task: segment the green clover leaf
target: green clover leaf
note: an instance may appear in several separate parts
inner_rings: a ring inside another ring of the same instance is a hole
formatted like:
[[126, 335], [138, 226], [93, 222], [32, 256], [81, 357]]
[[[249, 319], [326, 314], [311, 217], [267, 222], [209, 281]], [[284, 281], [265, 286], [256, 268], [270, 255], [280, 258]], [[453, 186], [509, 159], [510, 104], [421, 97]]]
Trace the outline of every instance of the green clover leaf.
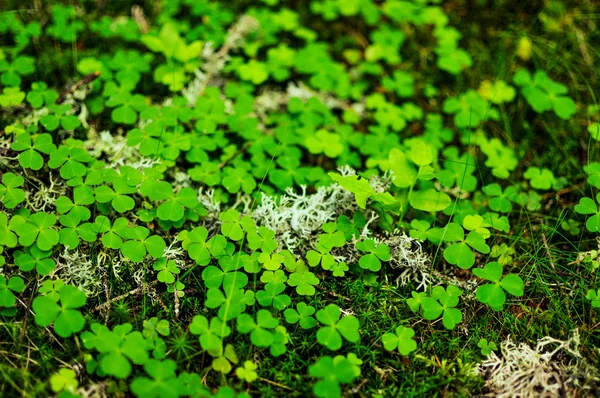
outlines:
[[467, 92], [459, 96], [446, 99], [443, 104], [443, 113], [454, 114], [454, 120], [457, 127], [464, 128], [476, 128], [489, 117], [489, 104], [487, 100], [483, 98], [480, 94], [473, 90], [468, 90]]
[[85, 319], [77, 309], [85, 305], [87, 298], [84, 293], [74, 286], [63, 285], [58, 292], [59, 296], [59, 301], [54, 301], [49, 295], [36, 297], [31, 304], [34, 311], [36, 324], [45, 327], [54, 324], [54, 329], [57, 334], [62, 337], [68, 337], [77, 332], [81, 331], [85, 323]]
[[481, 354], [485, 356], [489, 355], [494, 351], [498, 349], [497, 345], [493, 342], [488, 342], [487, 339], [481, 338], [483, 339], [480, 339], [477, 345], [480, 349]]
[[382, 341], [384, 348], [388, 351], [392, 351], [397, 348], [402, 355], [406, 356], [416, 349], [417, 347], [416, 341], [413, 338], [415, 334], [413, 329], [402, 326], [398, 326], [395, 330], [395, 333], [387, 333], [382, 336]]
[[6, 60], [0, 60], [0, 72], [2, 72], [0, 76], [0, 82], [6, 86], [19, 86], [21, 83], [21, 77], [24, 76], [29, 75], [35, 72], [35, 61], [34, 57], [22, 55], [13, 59], [12, 63], [10, 63]]
[[279, 321], [275, 318], [272, 315], [268, 310], [261, 309], [257, 311], [256, 322], [249, 314], [241, 314], [237, 319], [237, 330], [241, 333], [245, 334], [250, 333], [250, 338], [253, 345], [263, 348], [268, 347], [275, 342], [275, 337], [272, 329], [275, 329], [279, 325]]
[[36, 246], [32, 246], [17, 256], [19, 252], [15, 252], [15, 264], [19, 266], [20, 270], [26, 272], [35, 268], [39, 275], [49, 275], [51, 271], [55, 268], [56, 264], [54, 260], [50, 258], [52, 251], [42, 251]]
[[314, 364], [309, 367], [309, 373], [312, 377], [319, 378], [318, 382], [314, 384], [313, 389], [314, 394], [318, 397], [325, 398], [337, 398], [341, 397], [341, 388], [340, 384], [346, 384], [351, 383], [354, 379], [360, 375], [360, 369], [354, 358], [351, 353], [346, 357], [340, 355], [333, 358], [329, 356], [322, 356]]
[[324, 270], [329, 270], [335, 264], [335, 260], [333, 256], [329, 253], [331, 249], [327, 248], [322, 245], [317, 243], [315, 246], [315, 250], [309, 250], [306, 254], [306, 259], [310, 267], [314, 267], [320, 264]]
[[127, 194], [133, 194], [137, 192], [137, 188], [135, 186], [131, 186], [126, 182], [124, 178], [120, 178], [112, 181], [114, 189], [104, 185], [99, 186], [94, 189], [95, 200], [99, 203], [106, 203], [110, 202], [111, 206], [119, 213], [124, 213], [135, 208], [135, 201]]
[[[464, 269], [469, 269], [475, 262], [475, 255], [471, 248], [483, 253], [490, 253], [490, 248], [485, 242], [485, 238], [481, 233], [476, 230], [469, 232], [465, 238], [464, 229], [456, 223], [452, 222], [445, 227], [442, 239], [446, 242], [457, 242], [450, 245], [444, 250], [444, 257], [450, 264], [457, 265]], [[469, 225], [469, 219], [466, 225], [473, 226]]]
[[228, 240], [222, 235], [215, 235], [207, 241], [208, 231], [205, 227], [197, 227], [190, 231], [183, 231], [179, 234], [177, 239], [182, 242], [182, 247], [188, 251], [188, 255], [199, 265], [207, 265], [210, 261], [211, 257], [218, 257], [223, 255]]
[[589, 289], [586, 295], [586, 299], [591, 301], [592, 307], [596, 308], [600, 308], [600, 289], [597, 291], [592, 290], [594, 289]]
[[310, 296], [315, 294], [315, 290], [314, 286], [318, 285], [320, 281], [312, 272], [304, 270], [306, 271], [300, 272], [296, 271], [290, 275], [287, 282], [289, 286], [296, 286], [296, 292], [300, 295], [308, 295]]
[[0, 96], [0, 107], [4, 107], [17, 106], [21, 105], [25, 97], [25, 92], [20, 91], [20, 87], [4, 87]]
[[4, 275], [0, 275], [0, 307], [8, 308], [15, 306], [16, 302], [16, 297], [12, 292], [17, 292], [19, 293], [25, 291], [25, 284], [23, 279], [18, 276], [12, 276], [8, 281]]
[[381, 261], [388, 261], [391, 259], [390, 250], [388, 246], [384, 244], [375, 244], [375, 241], [371, 239], [367, 239], [356, 243], [356, 248], [361, 251], [369, 253], [360, 258], [359, 265], [361, 268], [370, 270], [377, 273], [381, 268]]
[[9, 226], [8, 218], [6, 214], [0, 212], [0, 246], [5, 246], [11, 248], [15, 247], [18, 243], [18, 239], [16, 235], [13, 231], [11, 226]]
[[551, 170], [545, 168], [541, 169], [534, 167], [529, 167], [523, 175], [523, 177], [529, 180], [532, 187], [536, 189], [547, 190], [551, 189], [553, 185], [557, 183], [557, 180]]
[[484, 80], [481, 84], [478, 90], [479, 94], [485, 99], [492, 103], [497, 105], [513, 101], [516, 95], [516, 91], [513, 87], [509, 85], [503, 80], [495, 80], [492, 82], [488, 80]]
[[[600, 213], [596, 204], [593, 199], [586, 197], [582, 197], [579, 202], [574, 208], [575, 212], [581, 214], [588, 215], [593, 214], [586, 222], [586, 228], [591, 232], [596, 232], [600, 231]], [[600, 202], [600, 193], [598, 193], [596, 197], [596, 201]]]
[[53, 89], [48, 89], [47, 83], [41, 81], [32, 83], [31, 89], [27, 94], [27, 101], [31, 104], [33, 108], [38, 109], [44, 106], [48, 106], [55, 103], [55, 101], [60, 97], [57, 91]]
[[130, 383], [131, 391], [138, 397], [158, 398], [167, 397], [179, 397], [182, 393], [182, 384], [176, 377], [176, 372], [177, 365], [175, 361], [168, 359], [161, 361], [150, 359], [144, 365], [145, 372], [153, 378], [143, 377], [137, 377]]
[[8, 172], [2, 175], [2, 184], [0, 184], [0, 198], [2, 202], [7, 209], [13, 209], [19, 204], [25, 200], [25, 193], [22, 189], [18, 188], [24, 184], [24, 180], [22, 176], [18, 176], [13, 173]]
[[503, 266], [497, 262], [490, 262], [482, 269], [473, 269], [473, 274], [481, 278], [493, 282], [490, 284], [485, 284], [478, 287], [476, 292], [476, 296], [479, 301], [490, 306], [494, 310], [501, 310], [506, 300], [505, 291], [513, 295], [518, 297], [522, 296], [524, 287], [522, 279], [517, 274], [509, 274], [502, 277]]
[[175, 282], [175, 275], [179, 274], [180, 270], [174, 260], [168, 260], [165, 258], [160, 258], [153, 264], [153, 270], [158, 271], [157, 277], [158, 281], [168, 284], [171, 284]]
[[317, 332], [317, 338], [318, 342], [333, 351], [340, 349], [342, 345], [342, 337], [351, 342], [358, 342], [360, 338], [358, 331], [359, 325], [358, 319], [351, 315], [340, 318], [341, 312], [339, 307], [333, 304], [331, 304], [316, 313], [316, 317], [319, 322], [325, 326], [320, 328]]
[[153, 348], [153, 344], [151, 340], [145, 339], [141, 333], [137, 331], [132, 332], [133, 328], [131, 324], [127, 323], [115, 326], [111, 332], [106, 326], [96, 323], [90, 326], [91, 331], [86, 331], [81, 334], [81, 338], [85, 348], [97, 350], [100, 355], [98, 359], [99, 366], [97, 372], [101, 374], [111, 375], [119, 379], [123, 379], [128, 377], [132, 370], [131, 362], [138, 365], [146, 364], [149, 360], [149, 356], [148, 351]]
[[52, 228], [57, 222], [56, 215], [43, 212], [39, 212], [33, 214], [27, 218], [26, 222], [20, 224], [15, 226], [14, 230], [19, 236], [19, 243], [24, 246], [30, 246], [35, 242], [40, 250], [47, 251], [59, 243], [59, 232]]
[[257, 365], [251, 361], [245, 361], [242, 367], [237, 367], [236, 372], [237, 377], [247, 382], [248, 384], [252, 382], [258, 378], [258, 373], [255, 371], [258, 369], [258, 365]]
[[97, 238], [97, 234], [93, 223], [86, 223], [80, 224], [81, 220], [80, 214], [72, 210], [69, 214], [63, 215], [59, 218], [59, 221], [65, 228], [60, 229], [59, 233], [60, 239], [60, 243], [71, 249], [77, 248], [81, 239], [89, 243], [95, 242]]
[[46, 130], [53, 131], [60, 127], [68, 131], [72, 131], [81, 126], [81, 122], [75, 115], [67, 114], [71, 109], [71, 105], [67, 104], [56, 105], [56, 103], [48, 106], [51, 113], [40, 118], [40, 122]]
[[32, 143], [30, 133], [26, 132], [16, 136], [14, 141], [11, 146], [11, 149], [21, 152], [18, 157], [19, 164], [25, 168], [29, 168], [35, 171], [40, 170], [44, 164], [44, 160], [40, 153], [49, 154], [56, 150], [56, 146], [53, 144], [51, 135], [45, 133], [36, 136]]
[[264, 290], [256, 291], [256, 299], [260, 305], [264, 307], [271, 306], [279, 310], [283, 310], [291, 304], [291, 299], [288, 295], [282, 294], [285, 290], [286, 286], [285, 284], [280, 282], [281, 283], [269, 283], [265, 285]]
[[302, 329], [309, 329], [314, 328], [317, 324], [317, 322], [313, 315], [316, 311], [314, 307], [307, 304], [303, 302], [301, 302], [296, 305], [296, 309], [289, 308], [284, 311], [284, 315], [287, 323], [294, 324], [298, 323]]
[[566, 95], [568, 91], [566, 86], [553, 80], [547, 75], [545, 71], [539, 70], [532, 76], [526, 69], [519, 69], [513, 77], [513, 82], [522, 88], [522, 93], [527, 101], [537, 113], [542, 113], [549, 110], [553, 110], [557, 116], [564, 120], [568, 120], [576, 111], [576, 105], [574, 101]]
[[193, 319], [190, 328], [190, 332], [195, 335], [199, 335], [199, 341], [202, 349], [206, 351], [212, 356], [217, 357], [223, 355], [223, 339], [231, 334], [231, 328], [223, 321], [217, 317], [211, 318], [210, 323], [206, 317], [197, 314]]
[[437, 286], [433, 289], [430, 297], [423, 298], [421, 302], [421, 310], [422, 308], [424, 318], [428, 320], [435, 320], [442, 314], [442, 323], [446, 329], [453, 329], [456, 325], [462, 321], [462, 314], [459, 309], [453, 308], [458, 305], [459, 297], [463, 292], [454, 285], [449, 285], [446, 290], [442, 286]]
[[275, 232], [265, 227], [261, 226], [256, 230], [252, 229], [247, 233], [248, 247], [254, 251], [258, 249], [265, 253], [270, 253], [276, 250], [278, 246], [278, 243], [275, 239]]
[[149, 254], [154, 258], [158, 258], [162, 257], [166, 244], [163, 238], [157, 235], [150, 235], [150, 232], [147, 228], [140, 226], [128, 228], [127, 236], [128, 240], [124, 242], [120, 248], [121, 253], [126, 257], [135, 262], [141, 262], [146, 255]]
[[102, 234], [101, 241], [104, 247], [117, 250], [121, 248], [123, 244], [123, 239], [128, 238], [129, 224], [127, 219], [123, 217], [117, 218], [112, 225], [110, 220], [104, 216], [96, 217], [92, 230], [99, 234]]
[[60, 167], [60, 176], [66, 180], [76, 177], [82, 177], [86, 175], [87, 171], [87, 167], [83, 163], [91, 162], [92, 158], [85, 149], [77, 147], [69, 147], [62, 144], [57, 150], [51, 153], [48, 165], [52, 170]]
[[79, 384], [74, 370], [67, 368], [61, 368], [58, 372], [54, 373], [50, 378], [50, 385], [53, 392], [57, 392], [66, 391], [75, 392]]

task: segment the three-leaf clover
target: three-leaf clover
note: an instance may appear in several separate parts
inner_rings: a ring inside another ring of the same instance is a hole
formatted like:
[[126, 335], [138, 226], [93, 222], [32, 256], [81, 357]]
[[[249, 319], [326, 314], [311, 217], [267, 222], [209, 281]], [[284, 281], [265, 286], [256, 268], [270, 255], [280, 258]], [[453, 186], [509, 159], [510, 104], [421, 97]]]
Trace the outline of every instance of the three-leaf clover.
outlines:
[[514, 83], [522, 88], [522, 93], [527, 101], [538, 114], [550, 110], [554, 110], [555, 114], [564, 120], [568, 120], [576, 111], [576, 106], [574, 101], [566, 95], [568, 91], [566, 86], [551, 79], [545, 71], [539, 70], [532, 76], [526, 69], [520, 69], [515, 74], [513, 78]]
[[19, 243], [24, 246], [31, 246], [34, 242], [37, 243], [38, 248], [44, 251], [52, 250], [50, 249], [59, 243], [59, 232], [52, 228], [57, 222], [56, 215], [43, 212], [39, 212], [31, 215], [26, 219], [26, 221], [15, 226], [14, 230], [19, 236]]
[[17, 205], [25, 200], [25, 194], [24, 190], [18, 188], [24, 184], [24, 178], [9, 172], [2, 175], [2, 182], [0, 185], [0, 199], [4, 205], [8, 209], [14, 209]]
[[165, 258], [160, 258], [154, 263], [153, 268], [155, 271], [159, 271], [157, 278], [160, 282], [163, 282], [169, 284], [175, 282], [175, 275], [179, 274], [180, 270], [174, 260], [168, 260]]
[[171, 221], [180, 221], [184, 216], [185, 209], [195, 208], [198, 204], [197, 193], [192, 188], [186, 187], [182, 188], [176, 195], [171, 184], [164, 181], [149, 181], [141, 186], [142, 193], [146, 195], [153, 201], [165, 201], [158, 206], [156, 215], [162, 220]]
[[40, 118], [40, 122], [46, 130], [53, 131], [60, 127], [68, 131], [72, 131], [81, 126], [81, 121], [74, 115], [67, 114], [71, 109], [71, 105], [67, 104], [56, 105], [55, 104], [47, 106], [51, 113]]
[[151, 359], [144, 363], [144, 370], [152, 378], [144, 377], [137, 377], [130, 383], [131, 391], [137, 396], [147, 398], [178, 397], [182, 395], [182, 384], [176, 375], [176, 371], [177, 365], [175, 361], [168, 359], [161, 361]]
[[490, 248], [485, 242], [485, 238], [481, 233], [476, 230], [470, 231], [465, 238], [464, 229], [458, 224], [450, 221], [446, 227], [442, 239], [446, 242], [457, 242], [448, 246], [444, 251], [444, 257], [450, 264], [457, 265], [461, 268], [466, 269], [472, 267], [475, 262], [475, 255], [471, 249], [472, 248], [482, 253], [490, 253]]
[[546, 168], [540, 169], [536, 167], [529, 167], [522, 176], [530, 181], [530, 185], [536, 189], [546, 190], [550, 189], [557, 181], [552, 171]]
[[478, 287], [476, 291], [476, 296], [478, 300], [496, 310], [501, 310], [506, 300], [506, 296], [505, 291], [513, 295], [518, 297], [522, 296], [524, 287], [522, 279], [517, 274], [509, 274], [502, 277], [503, 268], [501, 264], [497, 262], [492, 262], [487, 264], [484, 268], [473, 269], [474, 275], [493, 283], [485, 284]]
[[428, 320], [435, 320], [442, 314], [442, 323], [446, 329], [453, 329], [456, 325], [462, 321], [462, 313], [456, 307], [459, 301], [459, 296], [463, 293], [460, 289], [453, 285], [449, 285], [446, 290], [440, 286], [436, 286], [432, 291], [430, 297], [422, 298], [421, 303], [420, 302], [424, 318]]
[[129, 228], [127, 235], [128, 240], [123, 243], [120, 249], [121, 253], [126, 257], [135, 262], [141, 262], [147, 253], [156, 258], [162, 257], [166, 245], [164, 239], [157, 235], [150, 235], [149, 229], [141, 226]]
[[35, 59], [30, 56], [26, 56], [22, 55], [17, 57], [10, 63], [5, 59], [0, 60], [0, 82], [6, 86], [19, 86], [21, 83], [21, 76], [31, 75], [35, 70]]
[[243, 169], [238, 167], [235, 168], [231, 167], [226, 167], [223, 171], [222, 185], [226, 188], [228, 192], [233, 193], [237, 193], [241, 189], [244, 193], [249, 194], [256, 188], [256, 182], [253, 176]]
[[464, 128], [475, 128], [478, 126], [490, 116], [489, 102], [480, 95], [480, 94], [473, 90], [469, 90], [457, 97], [452, 97], [445, 100], [443, 104], [443, 113], [454, 114], [454, 120], [457, 127]]
[[27, 131], [16, 136], [14, 141], [11, 146], [11, 149], [21, 152], [18, 156], [18, 160], [20, 165], [25, 168], [29, 168], [36, 171], [41, 169], [44, 164], [44, 160], [40, 153], [49, 154], [56, 150], [56, 146], [53, 144], [51, 135], [45, 133], [36, 136], [33, 140]]
[[237, 319], [237, 330], [241, 333], [245, 334], [250, 333], [251, 343], [257, 347], [268, 347], [275, 342], [275, 336], [273, 330], [279, 325], [279, 321], [275, 318], [272, 315], [268, 310], [261, 309], [257, 311], [256, 317], [256, 321], [248, 314], [241, 314]]
[[211, 256], [218, 257], [222, 255], [227, 244], [227, 239], [222, 235], [215, 235], [207, 241], [208, 231], [205, 227], [197, 227], [190, 231], [183, 231], [179, 234], [177, 239], [182, 242], [182, 247], [188, 251], [188, 255], [200, 265], [206, 265], [210, 262]]
[[195, 315], [190, 326], [190, 332], [195, 335], [199, 335], [199, 340], [201, 347], [211, 355], [217, 357], [223, 355], [223, 339], [231, 334], [231, 328], [223, 321], [217, 317], [212, 318], [209, 323], [208, 319], [201, 315]]
[[125, 178], [118, 178], [112, 181], [113, 189], [106, 185], [101, 185], [95, 188], [94, 191], [95, 198], [98, 203], [110, 203], [113, 209], [119, 213], [123, 213], [135, 208], [135, 200], [127, 195], [132, 194], [137, 193], [137, 188], [128, 184]]
[[501, 104], [507, 102], [512, 102], [516, 95], [516, 91], [513, 87], [509, 85], [503, 80], [496, 80], [492, 82], [488, 80], [484, 80], [481, 84], [478, 90], [479, 94], [485, 99], [489, 101], [494, 104]]
[[31, 89], [27, 95], [27, 101], [31, 104], [33, 108], [38, 109], [45, 105], [48, 106], [55, 103], [55, 101], [60, 97], [57, 91], [53, 89], [48, 89], [47, 83], [43, 82], [35, 82], [31, 84]]
[[309, 329], [314, 328], [317, 324], [317, 322], [313, 315], [316, 311], [314, 307], [307, 304], [303, 302], [301, 302], [296, 305], [296, 309], [289, 308], [284, 311], [284, 315], [287, 323], [294, 324], [298, 323], [302, 329]]
[[351, 342], [357, 342], [360, 338], [359, 331], [359, 322], [357, 318], [351, 315], [346, 316], [340, 319], [341, 312], [339, 307], [333, 304], [331, 304], [316, 313], [316, 317], [319, 322], [325, 326], [321, 327], [317, 332], [317, 339], [319, 343], [334, 351], [340, 349], [342, 345], [342, 336], [347, 340]]
[[487, 339], [483, 338], [481, 339], [480, 339], [477, 345], [480, 349], [482, 355], [486, 356], [490, 355], [493, 351], [498, 349], [497, 345], [493, 342], [492, 341], [488, 342]]
[[20, 270], [27, 272], [35, 268], [40, 275], [48, 275], [55, 268], [56, 264], [54, 260], [50, 257], [52, 253], [50, 250], [46, 251], [41, 250], [36, 246], [32, 246], [23, 253], [17, 256], [16, 251], [14, 255], [15, 259], [15, 264], [19, 266]]
[[251, 361], [245, 361], [242, 367], [238, 367], [236, 370], [236, 374], [240, 379], [244, 380], [249, 383], [252, 382], [258, 378], [258, 373], [255, 371], [258, 369], [258, 365], [257, 365]]
[[54, 373], [50, 378], [50, 385], [53, 392], [67, 391], [74, 392], [77, 388], [79, 384], [74, 370], [67, 368], [61, 368], [58, 372]]
[[285, 294], [280, 294], [285, 291], [286, 285], [281, 282], [279, 283], [269, 283], [265, 285], [264, 290], [257, 291], [255, 295], [256, 299], [261, 306], [272, 306], [279, 310], [283, 310], [291, 304], [291, 298]]
[[[586, 227], [589, 231], [594, 232], [600, 232], [600, 212], [596, 204], [593, 199], [586, 197], [582, 197], [579, 202], [574, 208], [575, 212], [582, 214], [588, 215], [593, 214], [586, 222]], [[598, 193], [596, 197], [596, 201], [600, 202], [600, 193]]]
[[600, 290], [599, 288], [596, 292], [592, 289], [589, 289], [586, 295], [586, 299], [591, 301], [592, 307], [596, 308], [600, 308]]
[[90, 154], [87, 153], [85, 149], [77, 147], [70, 147], [62, 144], [56, 151], [52, 152], [48, 163], [48, 167], [55, 169], [60, 167], [60, 176], [66, 180], [76, 177], [81, 177], [85, 176], [87, 172], [87, 168], [83, 163], [89, 162], [93, 159]]
[[133, 328], [131, 324], [127, 323], [115, 326], [111, 332], [106, 326], [97, 323], [93, 323], [90, 328], [92, 330], [81, 333], [81, 338], [84, 345], [87, 349], [95, 349], [101, 354], [98, 358], [99, 367], [99, 371], [105, 374], [115, 376], [116, 378], [123, 379], [130, 375], [132, 369], [131, 362], [138, 365], [145, 364], [149, 359], [148, 351], [152, 349], [153, 345], [151, 341], [144, 338], [141, 332], [135, 331], [131, 332]]
[[315, 291], [314, 286], [318, 285], [320, 281], [312, 272], [305, 270], [298, 270], [291, 274], [287, 282], [289, 286], [296, 286], [296, 292], [300, 295], [314, 295]]
[[341, 388], [340, 384], [347, 384], [352, 382], [360, 373], [360, 367], [356, 371], [357, 365], [350, 359], [340, 355], [333, 358], [326, 356], [320, 357], [317, 362], [309, 367], [309, 375], [320, 379], [313, 387], [313, 391], [317, 397], [328, 398], [337, 398], [341, 397]]
[[382, 342], [385, 349], [389, 351], [392, 351], [397, 348], [400, 353], [405, 356], [409, 354], [417, 348], [417, 344], [413, 337], [414, 337], [415, 333], [413, 329], [402, 326], [398, 326], [395, 330], [395, 333], [387, 333], [382, 336]]
[[94, 224], [89, 222], [81, 224], [80, 225], [81, 219], [80, 213], [73, 211], [60, 217], [59, 222], [66, 228], [61, 228], [59, 233], [60, 239], [60, 243], [71, 249], [75, 249], [79, 244], [79, 240], [80, 238], [85, 241], [90, 243], [96, 241], [97, 235]]
[[8, 281], [4, 275], [0, 275], [0, 308], [8, 308], [13, 307], [16, 303], [16, 297], [12, 292], [23, 292], [25, 288], [25, 284], [23, 279], [18, 276], [12, 276]]
[[53, 300], [53, 298], [47, 295], [37, 297], [33, 300], [32, 307], [35, 313], [35, 320], [36, 324], [46, 327], [54, 323], [54, 329], [57, 334], [62, 337], [68, 337], [77, 332], [81, 331], [85, 323], [85, 320], [81, 313], [75, 309], [85, 306], [87, 296], [75, 286], [67, 285], [63, 285], [58, 292], [59, 300]]
[[385, 244], [376, 244], [374, 240], [370, 239], [368, 239], [356, 243], [356, 248], [361, 251], [369, 253], [360, 258], [359, 263], [361, 268], [370, 270], [377, 273], [381, 268], [381, 261], [388, 261], [391, 259], [390, 248]]

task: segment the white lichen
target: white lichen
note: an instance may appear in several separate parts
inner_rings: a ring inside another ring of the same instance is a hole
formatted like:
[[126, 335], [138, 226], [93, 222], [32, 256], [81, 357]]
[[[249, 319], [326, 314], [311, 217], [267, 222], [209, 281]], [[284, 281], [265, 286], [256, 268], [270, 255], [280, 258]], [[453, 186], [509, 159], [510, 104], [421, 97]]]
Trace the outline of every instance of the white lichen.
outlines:
[[431, 266], [429, 256], [423, 252], [422, 247], [419, 241], [408, 236], [404, 233], [400, 234], [396, 231], [397, 233], [381, 241], [390, 248], [391, 258], [389, 262], [390, 266], [394, 269], [401, 269], [402, 273], [396, 278], [396, 284], [402, 287], [414, 282], [418, 283], [416, 290], [424, 289], [431, 284]]
[[292, 251], [300, 241], [310, 240], [316, 232], [320, 231], [323, 224], [334, 220], [336, 216], [355, 209], [356, 205], [353, 195], [337, 184], [333, 184], [326, 187], [319, 187], [315, 194], [307, 194], [305, 185], [301, 187], [301, 193], [296, 193], [290, 188], [286, 189], [286, 194], [278, 198], [263, 194], [261, 202], [254, 210], [251, 215], [257, 223], [274, 231], [276, 236], [288, 238], [283, 243]]
[[206, 221], [213, 222], [218, 219], [221, 212], [221, 207], [220, 202], [216, 201], [214, 197], [215, 192], [212, 188], [204, 190], [202, 187], [198, 191], [198, 196], [197, 196], [199, 203], [207, 210], [207, 215], [203, 218], [205, 222]]
[[41, 212], [46, 211], [48, 207], [52, 208], [55, 207], [56, 201], [60, 196], [64, 196], [68, 189], [62, 180], [55, 180], [52, 175], [52, 172], [49, 172], [49, 182], [45, 183], [32, 176], [27, 177], [36, 182], [36, 189], [31, 193], [29, 195], [26, 200], [28, 207], [35, 212]]
[[108, 131], [101, 131], [98, 135], [92, 136], [84, 143], [84, 147], [92, 157], [97, 158], [103, 155], [106, 156], [110, 167], [114, 167], [126, 164], [128, 164], [131, 160], [139, 158], [136, 148], [128, 146], [126, 138], [119, 134], [113, 134]]
[[58, 278], [62, 280], [67, 284], [75, 286], [84, 292], [89, 298], [97, 295], [104, 291], [105, 287], [102, 281], [102, 267], [92, 261], [86, 251], [85, 253], [79, 250], [69, 250], [66, 248], [55, 259], [57, 265], [50, 276], [54, 278]]
[[476, 369], [476, 373], [484, 377], [491, 396], [502, 398], [546, 397], [569, 396], [586, 396], [585, 391], [593, 388], [592, 384], [599, 382], [598, 371], [584, 360], [580, 352], [580, 337], [576, 328], [567, 340], [560, 340], [547, 336], [538, 341], [534, 349], [525, 343], [516, 344], [508, 337], [500, 346], [500, 357], [493, 351]]

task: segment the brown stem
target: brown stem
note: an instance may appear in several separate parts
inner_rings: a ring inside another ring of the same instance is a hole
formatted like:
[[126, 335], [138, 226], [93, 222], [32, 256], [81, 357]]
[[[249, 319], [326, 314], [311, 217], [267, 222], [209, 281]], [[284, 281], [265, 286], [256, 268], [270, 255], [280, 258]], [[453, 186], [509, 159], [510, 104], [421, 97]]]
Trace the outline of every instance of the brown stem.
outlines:
[[60, 104], [65, 101], [67, 96], [75, 91], [82, 86], [86, 84], [92, 83], [94, 81], [100, 76], [100, 72], [96, 71], [83, 77], [82, 79], [72, 85], [65, 91], [61, 93], [59, 97], [56, 101], [57, 104]]

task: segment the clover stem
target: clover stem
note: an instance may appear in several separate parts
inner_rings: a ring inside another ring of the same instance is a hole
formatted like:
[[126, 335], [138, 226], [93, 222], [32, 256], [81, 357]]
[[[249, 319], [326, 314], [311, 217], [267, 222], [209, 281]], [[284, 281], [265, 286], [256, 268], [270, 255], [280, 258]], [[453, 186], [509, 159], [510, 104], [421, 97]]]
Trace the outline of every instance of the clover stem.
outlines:
[[[407, 201], [406, 206], [403, 206], [402, 211], [398, 220], [398, 225], [401, 224], [406, 213], [408, 206], [410, 202], [410, 197], [412, 193], [417, 180], [416, 178], [415, 181], [410, 185], [409, 190], [407, 196]], [[417, 177], [420, 173], [423, 166], [419, 166], [419, 169], [417, 173]]]

